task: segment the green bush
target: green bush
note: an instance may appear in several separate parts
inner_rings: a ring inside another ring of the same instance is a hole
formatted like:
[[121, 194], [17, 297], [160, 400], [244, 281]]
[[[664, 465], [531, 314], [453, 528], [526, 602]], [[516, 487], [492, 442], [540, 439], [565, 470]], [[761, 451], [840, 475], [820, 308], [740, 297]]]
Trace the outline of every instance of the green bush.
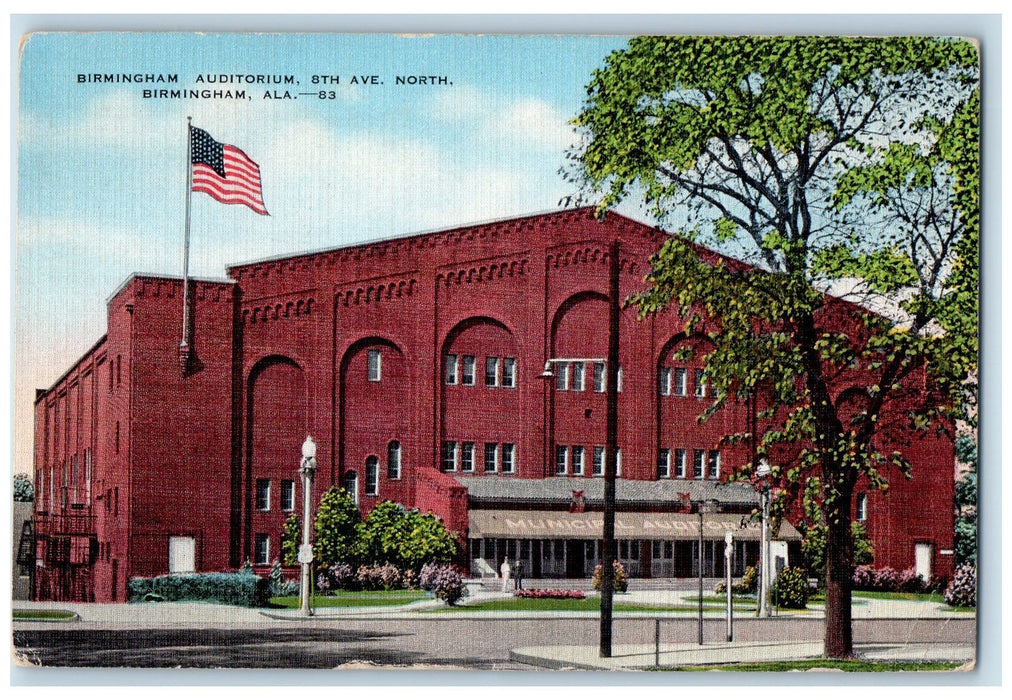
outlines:
[[775, 603], [780, 607], [791, 609], [806, 609], [808, 598], [808, 585], [806, 571], [800, 567], [790, 567], [780, 571], [773, 584], [772, 593]]
[[250, 607], [263, 607], [267, 605], [270, 593], [269, 582], [264, 578], [240, 572], [238, 573], [213, 573], [161, 576], [150, 578], [131, 578], [128, 582], [128, 597], [131, 602], [148, 600], [183, 601], [205, 601]]
[[[748, 595], [756, 592], [758, 585], [758, 571], [756, 567], [751, 566], [746, 568], [744, 574], [738, 583], [732, 583], [732, 593], [735, 595]], [[715, 590], [717, 594], [724, 594], [726, 591], [726, 586], [724, 582], [719, 582]]]
[[[619, 561], [613, 561], [614, 575], [614, 592], [626, 592], [628, 589], [628, 578], [624, 567]], [[602, 578], [602, 566], [600, 563], [595, 569], [592, 580], [592, 584], [595, 590], [600, 591], [603, 583]]]

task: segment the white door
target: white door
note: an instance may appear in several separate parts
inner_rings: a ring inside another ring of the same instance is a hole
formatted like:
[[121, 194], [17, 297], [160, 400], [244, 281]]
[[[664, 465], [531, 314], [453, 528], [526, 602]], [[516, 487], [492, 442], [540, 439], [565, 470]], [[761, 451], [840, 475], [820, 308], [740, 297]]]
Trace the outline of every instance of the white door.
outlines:
[[920, 575], [926, 583], [930, 580], [932, 573], [931, 569], [932, 547], [931, 543], [915, 543], [915, 573]]
[[169, 542], [169, 573], [191, 573], [195, 572], [195, 539], [192, 537], [170, 537]]

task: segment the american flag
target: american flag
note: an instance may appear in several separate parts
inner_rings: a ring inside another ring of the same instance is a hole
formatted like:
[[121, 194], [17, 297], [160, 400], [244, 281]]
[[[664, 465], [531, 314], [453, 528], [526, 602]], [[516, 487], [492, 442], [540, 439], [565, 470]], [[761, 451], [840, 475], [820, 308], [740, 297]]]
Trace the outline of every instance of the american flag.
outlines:
[[244, 204], [259, 214], [268, 215], [263, 200], [259, 165], [252, 160], [240, 149], [234, 146], [217, 142], [204, 130], [190, 126], [192, 176], [192, 191], [205, 193], [224, 204]]

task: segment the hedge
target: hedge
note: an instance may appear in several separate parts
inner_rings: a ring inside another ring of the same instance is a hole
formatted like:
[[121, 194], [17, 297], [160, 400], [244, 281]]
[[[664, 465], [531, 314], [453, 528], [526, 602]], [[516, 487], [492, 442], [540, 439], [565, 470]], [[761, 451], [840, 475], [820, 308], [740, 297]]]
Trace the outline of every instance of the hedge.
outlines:
[[170, 575], [147, 578], [131, 578], [128, 583], [128, 598], [130, 602], [157, 600], [170, 601], [206, 601], [250, 607], [265, 607], [268, 603], [271, 588], [267, 579], [245, 573], [200, 573], [202, 574]]

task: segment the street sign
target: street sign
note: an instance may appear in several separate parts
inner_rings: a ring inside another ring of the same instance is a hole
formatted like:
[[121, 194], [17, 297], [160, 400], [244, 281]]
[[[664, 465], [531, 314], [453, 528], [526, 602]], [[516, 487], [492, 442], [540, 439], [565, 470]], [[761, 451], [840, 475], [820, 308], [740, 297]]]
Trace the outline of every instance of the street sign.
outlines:
[[312, 545], [305, 545], [300, 545], [298, 556], [298, 560], [300, 564], [311, 564], [313, 561], [313, 556]]

